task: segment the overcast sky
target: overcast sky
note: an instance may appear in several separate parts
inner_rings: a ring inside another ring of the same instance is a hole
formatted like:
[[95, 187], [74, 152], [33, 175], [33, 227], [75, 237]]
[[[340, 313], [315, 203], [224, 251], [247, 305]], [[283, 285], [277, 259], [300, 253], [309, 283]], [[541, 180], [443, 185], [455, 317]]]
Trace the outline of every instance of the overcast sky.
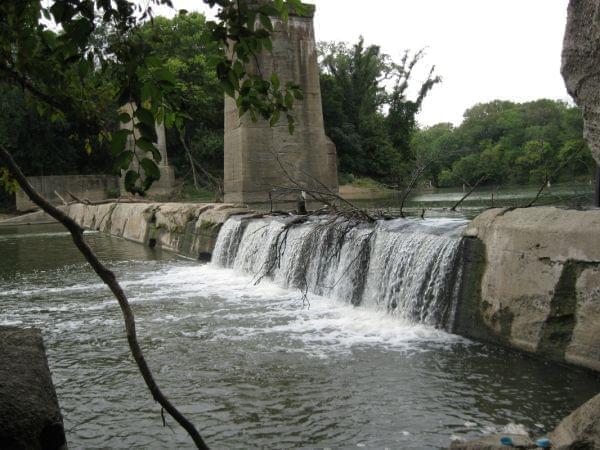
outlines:
[[[379, 44], [385, 52], [398, 59], [405, 49], [416, 50], [426, 47], [427, 55], [420, 66], [424, 72], [435, 64], [437, 73], [443, 77], [443, 82], [435, 87], [425, 102], [418, 121], [423, 125], [432, 125], [439, 122], [461, 123], [464, 110], [476, 103], [498, 99], [525, 101], [544, 97], [565, 100], [569, 99], [560, 74], [560, 58], [568, 0], [309, 0], [316, 5], [315, 30], [317, 40], [356, 42], [359, 36], [363, 35], [367, 44]], [[176, 8], [205, 11], [209, 9], [196, 0], [174, 0]], [[413, 82], [414, 87], [418, 84], [418, 77]]]

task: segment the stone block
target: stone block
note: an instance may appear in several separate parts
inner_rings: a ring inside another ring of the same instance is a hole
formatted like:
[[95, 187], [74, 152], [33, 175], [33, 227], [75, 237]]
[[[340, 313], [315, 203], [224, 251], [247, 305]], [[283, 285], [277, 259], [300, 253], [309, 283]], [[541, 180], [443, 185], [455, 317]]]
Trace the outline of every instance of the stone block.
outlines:
[[0, 327], [0, 449], [39, 449], [56, 450], [66, 448], [66, 443], [62, 418], [47, 361], [41, 332], [36, 329], [22, 329], [14, 327]]

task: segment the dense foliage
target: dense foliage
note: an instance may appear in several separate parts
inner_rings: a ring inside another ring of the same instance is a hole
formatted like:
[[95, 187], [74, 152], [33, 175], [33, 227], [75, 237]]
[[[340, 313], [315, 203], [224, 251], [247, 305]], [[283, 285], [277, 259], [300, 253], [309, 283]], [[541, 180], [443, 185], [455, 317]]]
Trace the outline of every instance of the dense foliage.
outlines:
[[423, 51], [411, 56], [407, 51], [399, 63], [394, 62], [390, 56], [383, 53], [377, 45], [365, 46], [362, 38], [352, 46], [345, 43], [324, 43], [320, 45], [321, 81], [325, 127], [327, 133], [336, 145], [339, 159], [339, 168], [342, 173], [368, 176], [379, 180], [404, 184], [409, 177], [416, 157], [411, 148], [410, 139], [416, 128], [416, 116], [425, 97], [434, 85], [442, 80], [431, 69], [427, 78], [421, 85], [415, 99], [409, 99], [407, 93], [413, 70], [423, 56]]
[[543, 182], [547, 177], [550, 181], [573, 180], [579, 177], [587, 181], [593, 172], [594, 162], [582, 136], [582, 120], [580, 110], [560, 101], [544, 99], [520, 104], [507, 101], [496, 101], [476, 105], [466, 111], [461, 125], [457, 127], [443, 123], [421, 130], [414, 134], [412, 143], [414, 151], [424, 159], [431, 161], [425, 176], [436, 187], [470, 185], [482, 179], [482, 184], [527, 184]]
[[[201, 170], [203, 169], [216, 178], [222, 178], [223, 168], [223, 121], [224, 91], [214, 69], [214, 61], [221, 57], [221, 50], [211, 38], [211, 31], [204, 16], [199, 13], [190, 13], [169, 19], [162, 17], [155, 18], [152, 24], [146, 24], [141, 31], [152, 48], [154, 56], [160, 60], [174, 75], [176, 80], [172, 94], [172, 98], [180, 114], [180, 125], [168, 128], [168, 151], [170, 162], [175, 168], [177, 176], [189, 178], [192, 164]], [[199, 179], [204, 181], [205, 185], [213, 187], [204, 173]]]
[[[171, 4], [170, 0], [150, 0], [143, 5], [123, 0], [53, 0], [49, 2], [38, 0], [9, 0], [0, 3], [0, 73], [7, 84], [24, 90], [40, 112], [53, 122], [77, 123], [76, 139], [83, 139], [86, 152], [106, 146], [114, 159], [115, 168], [126, 171], [125, 186], [130, 192], [143, 194], [160, 175], [157, 166], [161, 156], [154, 144], [156, 140], [155, 122], [175, 126], [182, 134], [186, 126], [180, 108], [186, 97], [174, 74], [164, 60], [168, 47], [161, 34], [147, 24], [153, 17], [153, 5]], [[276, 0], [272, 3], [231, 0], [202, 0], [210, 6], [218, 6], [217, 20], [205, 25], [215, 50], [211, 66], [224, 92], [235, 97], [241, 114], [248, 112], [254, 119], [278, 120], [280, 116], [286, 117], [292, 132], [294, 126], [293, 101], [302, 97], [299, 87], [291, 81], [281, 86], [275, 73], [267, 81], [249, 68], [257, 53], [271, 50], [270, 31], [274, 30], [270, 17], [277, 16], [286, 19], [291, 9], [302, 15], [304, 8], [299, 0]], [[182, 33], [191, 31], [181, 22], [182, 31], [177, 31], [181, 48], [187, 44]], [[131, 139], [142, 152], [135, 152], [127, 144]], [[134, 104], [136, 111], [130, 114], [123, 107]], [[120, 130], [117, 121], [131, 126]]]
[[[63, 10], [59, 7], [43, 8], [34, 1], [12, 5], [22, 16], [17, 32], [24, 33], [45, 15], [53, 19], [83, 43], [79, 47], [65, 48], [65, 30], [44, 27], [26, 42], [16, 37], [17, 48], [33, 52], [27, 58], [17, 51], [0, 60], [0, 143], [8, 149], [28, 175], [110, 172], [126, 168], [134, 155], [125, 146], [126, 131], [118, 132], [119, 122], [133, 119], [119, 112], [120, 103], [134, 99], [145, 105], [135, 118], [141, 135], [138, 144], [148, 150], [147, 167], [153, 173], [151, 163], [158, 158], [152, 144], [152, 120], [164, 121], [169, 127], [167, 137], [169, 157], [178, 177], [192, 181], [192, 172], [200, 185], [216, 190], [223, 175], [223, 94], [239, 88], [255, 103], [251, 114], [269, 116], [289, 113], [285, 96], [273, 99], [272, 84], [258, 79], [240, 82], [240, 67], [223, 60], [223, 42], [214, 38], [224, 31], [198, 13], [180, 14], [171, 19], [157, 17], [127, 22], [125, 12], [88, 28], [72, 29], [86, 15], [72, 6], [86, 2], [63, 1], [53, 5], [72, 5]], [[321, 84], [326, 132], [336, 144], [342, 181], [349, 181], [351, 175], [366, 176], [385, 183], [406, 187], [413, 174], [426, 165], [421, 181], [438, 187], [469, 185], [482, 178], [484, 184], [525, 184], [541, 182], [547, 176], [556, 179], [588, 178], [593, 162], [582, 138], [582, 123], [579, 110], [557, 101], [543, 100], [521, 104], [501, 100], [475, 106], [466, 111], [462, 125], [440, 124], [420, 130], [415, 119], [425, 97], [440, 79], [431, 69], [425, 81], [415, 86], [413, 73], [424, 53], [406, 54], [397, 62], [375, 45], [367, 46], [361, 38], [357, 43], [320, 43]], [[144, 186], [142, 174], [130, 176], [130, 187], [139, 192]], [[39, 67], [32, 64], [41, 58], [48, 59]], [[264, 15], [275, 11], [258, 12], [268, 29]], [[3, 5], [0, 12], [6, 15], [10, 8]], [[269, 48], [261, 34], [257, 41]], [[252, 16], [247, 8], [243, 12], [249, 21]], [[12, 37], [4, 31], [3, 42]]]

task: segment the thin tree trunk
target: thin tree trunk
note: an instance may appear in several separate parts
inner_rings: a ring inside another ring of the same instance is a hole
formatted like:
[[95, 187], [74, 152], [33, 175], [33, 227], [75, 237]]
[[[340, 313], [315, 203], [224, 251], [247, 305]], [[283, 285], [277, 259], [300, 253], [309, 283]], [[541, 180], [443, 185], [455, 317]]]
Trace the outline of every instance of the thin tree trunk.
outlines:
[[417, 169], [413, 176], [409, 185], [402, 195], [399, 213], [401, 217], [405, 217], [403, 211], [404, 205], [407, 198], [410, 193], [414, 187], [417, 181], [422, 174], [431, 163], [433, 161], [428, 161], [427, 163]]
[[199, 189], [194, 161], [192, 157], [191, 152], [185, 141], [185, 140], [181, 133], [178, 133], [180, 141], [182, 144], [185, 150], [189, 160], [192, 172], [193, 180], [195, 189], [197, 190]]
[[[451, 211], [456, 211], [456, 208], [467, 198], [471, 195], [481, 182], [483, 182], [486, 178], [486, 176], [482, 176], [471, 188], [457, 203], [452, 206]], [[493, 201], [493, 196], [492, 198], [492, 203]]]
[[102, 264], [83, 238], [83, 228], [63, 212], [52, 205], [32, 187], [8, 151], [0, 144], [0, 160], [8, 169], [21, 188], [34, 203], [47, 213], [58, 221], [69, 231], [76, 246], [96, 273], [109, 288], [118, 302], [124, 318], [127, 338], [132, 355], [153, 398], [185, 429], [199, 449], [209, 449], [199, 433], [194, 426], [164, 395], [158, 386], [146, 361], [137, 339], [134, 316], [125, 293], [112, 272]]

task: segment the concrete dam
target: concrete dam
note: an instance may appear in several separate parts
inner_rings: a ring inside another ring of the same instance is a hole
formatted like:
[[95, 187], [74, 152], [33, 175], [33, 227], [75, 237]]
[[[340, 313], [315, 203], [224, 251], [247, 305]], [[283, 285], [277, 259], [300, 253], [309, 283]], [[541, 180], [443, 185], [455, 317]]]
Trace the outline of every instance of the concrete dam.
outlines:
[[252, 275], [257, 280], [270, 280], [304, 294], [309, 293], [343, 300], [350, 305], [378, 310], [404, 320], [431, 325], [463, 335], [513, 348], [551, 360], [570, 363], [600, 372], [600, 335], [596, 332], [600, 314], [598, 303], [600, 296], [600, 212], [566, 210], [550, 207], [541, 207], [512, 210], [490, 209], [472, 221], [457, 219], [406, 219], [384, 220], [371, 224], [319, 216], [298, 221], [299, 216], [271, 216], [231, 204], [135, 203], [109, 203], [100, 205], [73, 204], [65, 208], [69, 215], [84, 227], [191, 258]]

